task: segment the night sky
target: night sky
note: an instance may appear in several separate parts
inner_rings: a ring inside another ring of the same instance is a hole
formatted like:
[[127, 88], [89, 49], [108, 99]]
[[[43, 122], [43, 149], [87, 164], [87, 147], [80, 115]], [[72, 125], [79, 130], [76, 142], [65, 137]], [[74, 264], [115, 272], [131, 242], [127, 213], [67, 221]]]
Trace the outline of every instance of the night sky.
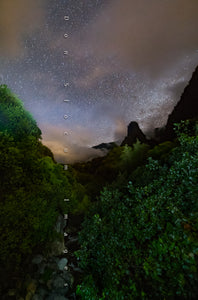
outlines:
[[[147, 134], [151, 134], [153, 129], [164, 125], [169, 114], [178, 100], [183, 90], [198, 63], [198, 0], [192, 0], [44, 0], [0, 0], [0, 79], [1, 83], [7, 84], [19, 97], [36, 120], [43, 133], [43, 142], [54, 152], [56, 160], [67, 163], [101, 154], [97, 150], [87, 148], [103, 142], [120, 141], [124, 138], [129, 121], [137, 121], [143, 131]], [[63, 148], [68, 148], [68, 153], [64, 153]], [[64, 16], [69, 16], [69, 20], [64, 20]], [[68, 81], [70, 86], [63, 87]], [[63, 51], [69, 51], [66, 56]], [[65, 103], [66, 98], [71, 101]], [[69, 118], [64, 119], [65, 114]], [[63, 36], [68, 33], [68, 37]]]

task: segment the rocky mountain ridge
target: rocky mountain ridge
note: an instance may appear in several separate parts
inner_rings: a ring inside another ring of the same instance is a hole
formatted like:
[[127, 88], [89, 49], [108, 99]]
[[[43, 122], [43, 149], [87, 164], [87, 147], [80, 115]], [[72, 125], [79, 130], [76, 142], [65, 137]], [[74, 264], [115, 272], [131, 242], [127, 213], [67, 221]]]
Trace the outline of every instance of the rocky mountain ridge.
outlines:
[[155, 131], [155, 135], [153, 139], [149, 140], [146, 137], [139, 127], [138, 123], [132, 121], [128, 126], [128, 131], [127, 135], [123, 141], [121, 145], [122, 146], [126, 145], [131, 146], [138, 140], [142, 143], [153, 145], [168, 140], [172, 140], [175, 138], [174, 127], [174, 123], [178, 123], [182, 120], [193, 119], [198, 117], [198, 65], [192, 75], [192, 77], [183, 92], [180, 99], [169, 116], [166, 124], [164, 128], [157, 128]]

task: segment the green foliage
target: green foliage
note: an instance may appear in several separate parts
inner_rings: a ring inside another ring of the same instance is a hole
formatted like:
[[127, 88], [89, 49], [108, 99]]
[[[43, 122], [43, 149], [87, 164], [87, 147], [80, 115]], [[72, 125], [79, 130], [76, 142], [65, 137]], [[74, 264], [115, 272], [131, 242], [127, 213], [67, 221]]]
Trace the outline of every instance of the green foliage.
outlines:
[[146, 161], [147, 153], [150, 148], [148, 145], [142, 144], [138, 141], [133, 147], [125, 146], [121, 147], [117, 146], [110, 150], [106, 156], [94, 159], [92, 161], [85, 163], [80, 163], [73, 166], [75, 171], [75, 175], [78, 181], [83, 185], [86, 190], [86, 192], [92, 200], [95, 200], [104, 186], [111, 184], [115, 181], [115, 184], [122, 179], [126, 180], [131, 172], [141, 165]]
[[86, 193], [90, 199], [95, 200], [103, 186], [115, 180], [119, 172], [119, 163], [120, 156], [122, 152], [122, 148], [117, 146], [112, 149], [106, 156], [97, 158], [90, 161], [86, 163], [78, 163], [73, 165], [74, 173], [77, 181], [82, 184], [86, 191]]
[[148, 157], [152, 157], [154, 159], [161, 160], [165, 161], [168, 157], [171, 151], [175, 146], [176, 148], [176, 143], [174, 142], [166, 141], [156, 146], [147, 153]]
[[87, 276], [85, 279], [84, 283], [81, 285], [77, 286], [76, 294], [81, 296], [83, 299], [88, 300], [99, 300], [98, 293], [98, 291], [94, 283], [92, 276]]
[[[146, 166], [142, 167], [142, 184], [129, 182], [127, 191], [123, 190], [123, 186], [117, 186], [117, 189], [104, 189], [96, 206], [84, 222], [83, 229], [80, 234], [81, 249], [76, 254], [86, 275], [81, 285], [78, 286], [78, 292], [83, 299], [137, 299], [196, 299], [198, 292], [198, 272], [197, 268], [198, 248], [198, 204], [197, 200], [198, 190], [198, 136], [189, 135], [184, 131], [178, 133], [178, 146], [174, 148], [169, 142], [159, 146], [151, 152], [154, 157], [161, 157], [168, 151], [169, 155], [159, 161], [150, 157]], [[126, 148], [123, 154], [127, 162], [132, 156], [132, 151]]]
[[[54, 237], [54, 227], [58, 214], [70, 212], [81, 196], [85, 197], [84, 189], [76, 182], [72, 172], [65, 172], [62, 165], [55, 163], [51, 151], [40, 142], [40, 130], [31, 116], [23, 107], [22, 102], [13, 95], [6, 86], [0, 86], [0, 218], [1, 222], [0, 233], [0, 254], [1, 266], [6, 269], [14, 270], [21, 267], [21, 263], [36, 250], [42, 251]], [[66, 197], [71, 199], [71, 204], [63, 201]], [[83, 205], [85, 206], [87, 200], [84, 199]], [[78, 192], [81, 187], [81, 193]]]
[[15, 136], [15, 139], [22, 140], [20, 139], [26, 138], [27, 134], [33, 136], [40, 139], [41, 133], [40, 129], [37, 126], [30, 113], [25, 110], [21, 101], [13, 94], [11, 92], [7, 87], [6, 85], [0, 85], [0, 131], [5, 131], [5, 130], [11, 135]]
[[139, 140], [133, 145], [133, 148], [126, 145], [123, 148], [122, 146], [123, 150], [120, 157], [120, 166], [124, 171], [128, 173], [134, 170], [139, 166], [145, 161], [146, 155], [149, 149], [149, 145], [143, 144], [140, 143]]

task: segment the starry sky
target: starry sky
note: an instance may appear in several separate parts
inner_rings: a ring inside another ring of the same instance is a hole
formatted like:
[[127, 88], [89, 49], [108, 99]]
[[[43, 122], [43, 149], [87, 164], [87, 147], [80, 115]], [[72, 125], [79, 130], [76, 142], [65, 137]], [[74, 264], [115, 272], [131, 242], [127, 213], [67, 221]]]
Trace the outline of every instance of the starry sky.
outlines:
[[[153, 129], [164, 125], [170, 112], [179, 99], [182, 92], [198, 62], [198, 0], [58, 0], [0, 0], [0, 82], [8, 85], [20, 98], [24, 102], [25, 108], [31, 112], [42, 132], [43, 141], [53, 152], [58, 162], [70, 163], [100, 155], [100, 151], [90, 147], [103, 142], [121, 141], [126, 134], [127, 126], [130, 121], [137, 121], [142, 129], [147, 135], [152, 134]], [[69, 16], [69, 20], [65, 20], [64, 16]], [[63, 86], [69, 82], [69, 86]]]

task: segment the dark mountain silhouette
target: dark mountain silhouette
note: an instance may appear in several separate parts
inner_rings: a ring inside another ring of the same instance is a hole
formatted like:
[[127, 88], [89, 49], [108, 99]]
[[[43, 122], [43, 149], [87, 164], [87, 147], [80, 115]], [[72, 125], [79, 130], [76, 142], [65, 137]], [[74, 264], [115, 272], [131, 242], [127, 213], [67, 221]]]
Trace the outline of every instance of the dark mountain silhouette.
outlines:
[[[133, 121], [128, 125], [128, 130], [127, 135], [121, 144], [121, 146], [127, 145], [132, 147], [138, 140], [142, 143], [148, 144], [154, 146], [159, 143], [169, 140], [173, 140], [175, 137], [174, 127], [174, 123], [178, 123], [182, 120], [193, 119], [198, 117], [198, 66], [194, 72], [191, 79], [188, 84], [184, 90], [182, 95], [179, 101], [168, 118], [166, 126], [162, 128], [155, 128], [155, 139], [147, 139], [146, 137], [140, 128], [137, 122]], [[110, 150], [115, 147], [116, 144], [113, 142], [109, 143], [103, 143], [99, 145], [93, 147], [93, 148], [103, 150]]]
[[102, 143], [98, 145], [92, 147], [92, 148], [102, 150], [103, 151], [110, 150], [117, 146], [116, 142], [111, 142], [107, 143]]
[[162, 134], [162, 139], [165, 140], [170, 140], [174, 138], [175, 134], [173, 129], [174, 125], [174, 123], [178, 123], [182, 120], [193, 119], [197, 117], [198, 115], [198, 67], [197, 67], [194, 72], [191, 79], [185, 89], [180, 99], [180, 100], [174, 108], [172, 112], [169, 116], [165, 128], [164, 134]]
[[138, 123], [133, 121], [128, 125], [128, 130], [127, 135], [124, 140], [121, 144], [121, 146], [127, 145], [129, 146], [133, 146], [133, 144], [137, 142], [138, 139], [141, 143], [151, 144], [152, 146], [153, 142], [152, 140], [148, 140], [142, 131], [139, 127]]
[[127, 144], [127, 145], [131, 146], [138, 140], [143, 143], [149, 144], [149, 145], [153, 146], [158, 143], [168, 140], [173, 140], [176, 136], [174, 130], [174, 123], [178, 123], [182, 120], [193, 119], [198, 117], [198, 66], [194, 72], [191, 79], [188, 84], [184, 90], [182, 95], [179, 101], [168, 118], [166, 126], [163, 128], [156, 128], [155, 133], [155, 140], [148, 140], [144, 134], [141, 130], [136, 122], [131, 122], [128, 127], [128, 131], [127, 135], [121, 145], [122, 146]]

